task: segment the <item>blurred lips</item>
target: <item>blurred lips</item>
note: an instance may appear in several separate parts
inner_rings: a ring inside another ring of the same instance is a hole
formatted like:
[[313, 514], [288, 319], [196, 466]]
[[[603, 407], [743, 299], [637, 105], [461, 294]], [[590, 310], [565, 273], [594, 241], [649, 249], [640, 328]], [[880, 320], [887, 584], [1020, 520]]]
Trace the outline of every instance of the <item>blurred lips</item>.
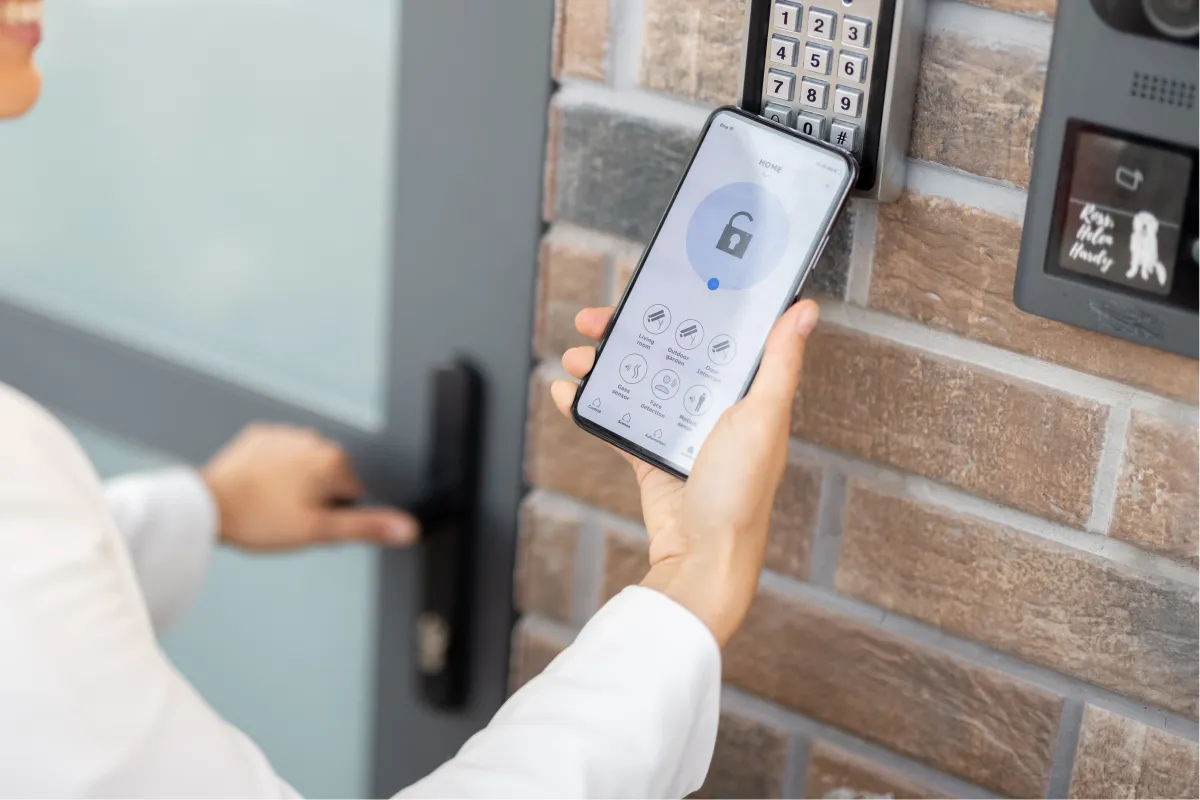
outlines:
[[32, 50], [40, 43], [42, 34], [41, 25], [43, 14], [42, 0], [0, 0], [0, 37], [16, 43]]

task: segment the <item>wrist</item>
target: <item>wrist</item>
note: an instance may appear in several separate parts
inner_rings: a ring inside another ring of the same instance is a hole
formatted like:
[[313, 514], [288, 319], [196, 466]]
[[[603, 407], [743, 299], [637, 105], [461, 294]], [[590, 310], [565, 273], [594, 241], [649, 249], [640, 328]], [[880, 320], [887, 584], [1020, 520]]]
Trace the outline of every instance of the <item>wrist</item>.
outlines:
[[710, 630], [720, 647], [724, 647], [742, 623], [752, 601], [757, 582], [757, 574], [751, 578], [735, 575], [729, 570], [713, 565], [701, 565], [690, 559], [676, 558], [661, 561], [652, 566], [640, 585], [664, 594], [691, 612]]
[[213, 470], [209, 468], [204, 468], [199, 473], [209, 493], [216, 511], [217, 539], [222, 543], [227, 543], [227, 533], [229, 529], [228, 510], [230, 503], [227, 490], [219, 475]]

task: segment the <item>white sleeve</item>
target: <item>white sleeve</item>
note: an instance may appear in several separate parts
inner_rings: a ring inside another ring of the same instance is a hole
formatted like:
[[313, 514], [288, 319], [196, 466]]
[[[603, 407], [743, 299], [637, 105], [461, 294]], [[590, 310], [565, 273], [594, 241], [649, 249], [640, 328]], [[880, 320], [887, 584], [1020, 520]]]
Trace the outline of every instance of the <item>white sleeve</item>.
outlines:
[[719, 712], [721, 662], [719, 649], [711, 633], [693, 614], [658, 592], [634, 586], [617, 595], [585, 626], [576, 639], [549, 667], [510, 698], [486, 729], [467, 742], [456, 757], [428, 777], [397, 795], [402, 798], [443, 797], [682, 797], [699, 788], [706, 775], [714, 748]]
[[195, 470], [183, 467], [120, 477], [107, 483], [105, 489], [109, 509], [126, 544], [156, 632], [160, 635], [190, 606], [201, 589], [218, 532], [218, 510], [205, 483]]
[[243, 734], [222, 720], [173, 668], [158, 646], [125, 544], [111, 516], [99, 481], [77, 444], [60, 424], [28, 399], [0, 385], [0, 623], [0, 793], [7, 796], [222, 797], [248, 798], [294, 796], [293, 789], [277, 777], [262, 752]]

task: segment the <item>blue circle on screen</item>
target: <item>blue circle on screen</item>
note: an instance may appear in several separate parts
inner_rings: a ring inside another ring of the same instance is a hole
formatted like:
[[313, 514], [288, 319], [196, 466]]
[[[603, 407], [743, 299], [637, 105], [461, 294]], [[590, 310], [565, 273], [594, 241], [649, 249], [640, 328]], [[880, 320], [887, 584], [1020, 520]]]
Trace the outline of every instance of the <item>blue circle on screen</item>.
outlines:
[[[709, 289], [739, 290], [753, 286], [767, 277], [779, 263], [789, 243], [789, 220], [782, 202], [768, 190], [756, 183], [740, 182], [725, 185], [715, 190], [699, 204], [688, 225], [686, 244], [688, 259], [693, 269]], [[743, 235], [749, 234], [749, 241], [740, 257], [732, 253], [726, 230], [731, 222]]]

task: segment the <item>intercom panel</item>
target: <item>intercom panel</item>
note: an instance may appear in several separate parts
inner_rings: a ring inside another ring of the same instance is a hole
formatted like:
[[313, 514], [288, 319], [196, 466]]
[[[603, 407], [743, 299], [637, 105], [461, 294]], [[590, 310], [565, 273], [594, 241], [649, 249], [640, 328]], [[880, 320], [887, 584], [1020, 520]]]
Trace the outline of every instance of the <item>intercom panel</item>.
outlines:
[[1195, 358], [1197, 354], [1198, 257], [1197, 222], [1197, 0], [1079, 0], [1059, 5], [1027, 206], [1014, 300], [1024, 311]]
[[747, 7], [746, 40], [741, 107], [852, 152], [861, 165], [856, 195], [887, 202], [897, 200], [904, 187], [910, 130], [925, 17], [925, 0], [750, 0]]

